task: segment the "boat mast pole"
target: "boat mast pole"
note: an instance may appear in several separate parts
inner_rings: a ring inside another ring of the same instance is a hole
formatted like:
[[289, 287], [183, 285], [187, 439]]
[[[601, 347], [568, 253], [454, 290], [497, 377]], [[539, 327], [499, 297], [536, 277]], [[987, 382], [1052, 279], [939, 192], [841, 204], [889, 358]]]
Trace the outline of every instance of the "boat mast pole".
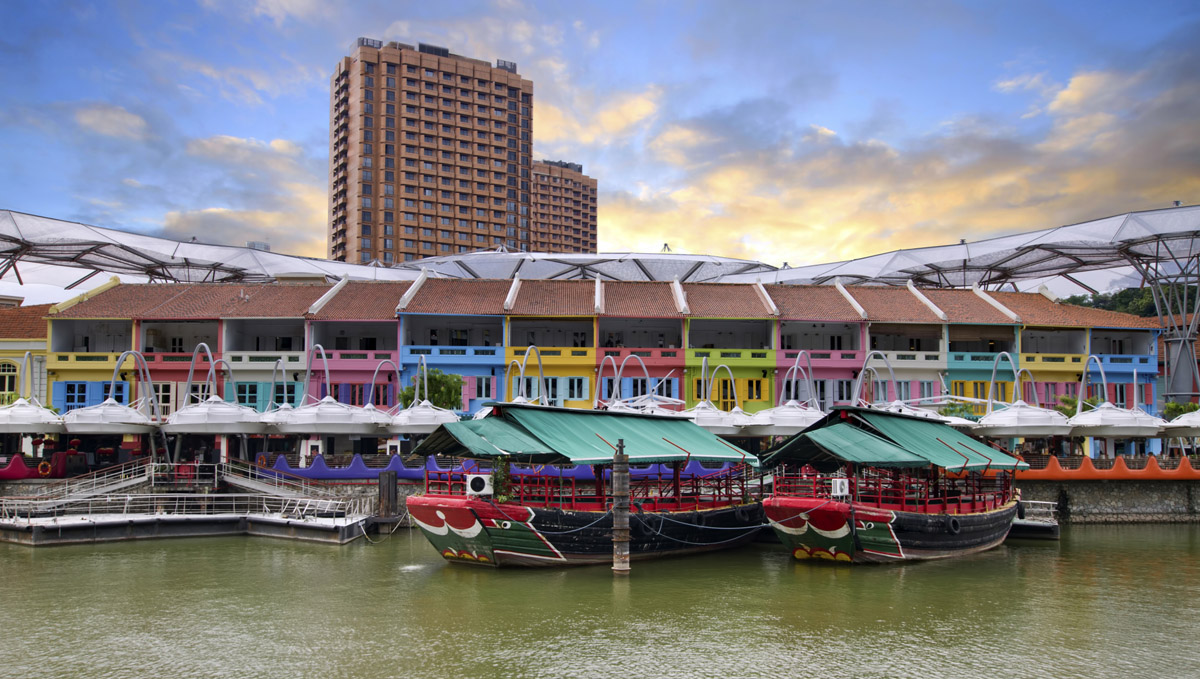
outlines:
[[630, 497], [630, 483], [628, 457], [625, 453], [623, 439], [618, 439], [616, 451], [613, 457], [613, 530], [612, 534], [613, 546], [613, 567], [614, 575], [628, 575], [630, 571], [630, 531], [629, 527]]

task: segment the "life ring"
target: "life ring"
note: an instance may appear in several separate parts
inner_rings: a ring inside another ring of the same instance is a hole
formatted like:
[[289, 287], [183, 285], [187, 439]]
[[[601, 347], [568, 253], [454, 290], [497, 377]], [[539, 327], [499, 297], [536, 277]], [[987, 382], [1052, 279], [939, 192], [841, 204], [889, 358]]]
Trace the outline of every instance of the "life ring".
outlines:
[[47, 461], [44, 460], [38, 464], [37, 471], [41, 477], [48, 477], [52, 470], [51, 464]]
[[268, 460], [265, 454], [260, 453], [256, 459], [256, 466], [261, 467], [268, 467]]
[[960, 533], [961, 527], [959, 519], [954, 516], [947, 517], [946, 526], [947, 532], [951, 535], [957, 535]]

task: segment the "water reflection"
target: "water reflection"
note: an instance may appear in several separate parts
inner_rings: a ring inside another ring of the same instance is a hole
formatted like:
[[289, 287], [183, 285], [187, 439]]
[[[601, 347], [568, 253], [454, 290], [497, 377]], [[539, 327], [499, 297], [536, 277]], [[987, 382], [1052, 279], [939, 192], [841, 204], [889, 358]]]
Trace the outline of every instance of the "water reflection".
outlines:
[[445, 564], [419, 535], [400, 532], [377, 546], [363, 543], [341, 548], [257, 539], [215, 538], [29, 550], [0, 544], [0, 568], [8, 577], [0, 595], [0, 623], [7, 632], [2, 674], [25, 677], [234, 676], [444, 677], [457, 675], [522, 677], [697, 676], [1026, 677], [1200, 676], [1200, 653], [1190, 641], [1200, 609], [1200, 527], [1190, 526], [1070, 527], [1061, 543], [1027, 542], [952, 561], [863, 568], [795, 562], [777, 546], [756, 544], [740, 552], [635, 564], [632, 576], [618, 579], [604, 566], [564, 570], [494, 570]]

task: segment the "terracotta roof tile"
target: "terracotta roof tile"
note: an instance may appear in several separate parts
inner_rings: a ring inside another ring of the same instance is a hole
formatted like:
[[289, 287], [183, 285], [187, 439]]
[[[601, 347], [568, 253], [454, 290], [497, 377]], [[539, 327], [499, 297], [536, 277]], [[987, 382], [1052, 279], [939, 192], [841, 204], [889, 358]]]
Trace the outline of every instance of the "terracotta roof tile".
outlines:
[[209, 319], [249, 317], [302, 317], [312, 303], [332, 286], [328, 284], [271, 283], [267, 284], [185, 284], [123, 284], [102, 292], [57, 314], [52, 318], [118, 318], [163, 320], [184, 319]]
[[607, 317], [652, 318], [677, 318], [682, 317], [676, 306], [670, 283], [662, 282], [613, 282], [605, 281], [603, 285], [604, 305], [605, 311], [602, 315]]
[[870, 286], [856, 286], [847, 288], [851, 295], [867, 312], [869, 321], [875, 322], [918, 323], [930, 323], [939, 324], [943, 322], [906, 287]]
[[595, 314], [594, 296], [595, 282], [588, 280], [522, 280], [511, 315], [554, 315], [591, 316]]
[[396, 307], [402, 297], [411, 285], [412, 281], [350, 281], [315, 315], [309, 317], [314, 320], [393, 320], [396, 316]]
[[403, 312], [412, 313], [478, 315], [504, 315], [503, 303], [508, 293], [511, 282], [507, 280], [429, 278], [422, 286]]
[[993, 297], [1018, 314], [1024, 324], [1029, 325], [1071, 327], [1156, 328], [1160, 327], [1158, 319], [1153, 317], [1139, 317], [1134, 315], [1053, 302], [1041, 294], [1008, 292], [989, 292]]
[[0, 339], [45, 339], [47, 335], [47, 323], [45, 319], [51, 304], [42, 304], [0, 309]]
[[682, 287], [686, 295], [691, 317], [767, 318], [773, 318], [752, 284], [684, 283]]
[[780, 311], [780, 318], [794, 320], [833, 321], [859, 322], [863, 319], [834, 286], [769, 285], [764, 287]]
[[973, 290], [963, 289], [921, 289], [920, 291], [938, 307], [945, 312], [950, 323], [995, 324], [1003, 324], [1014, 325], [1014, 321], [980, 297]]

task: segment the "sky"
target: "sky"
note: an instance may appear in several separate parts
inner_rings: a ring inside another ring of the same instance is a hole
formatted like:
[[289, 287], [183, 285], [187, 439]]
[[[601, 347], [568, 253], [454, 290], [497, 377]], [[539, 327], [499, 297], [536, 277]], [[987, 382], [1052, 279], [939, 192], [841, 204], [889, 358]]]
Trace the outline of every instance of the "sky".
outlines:
[[1058, 226], [1133, 211], [1200, 202], [1200, 2], [984, 2], [886, 1], [540, 2], [521, 0], [344, 3], [327, 0], [221, 0], [133, 2], [24, 2], [0, 1], [0, 208], [185, 240], [232, 244], [266, 240], [276, 252], [322, 257], [326, 253], [329, 75], [357, 37], [436, 44], [468, 57], [514, 61], [534, 86], [534, 157], [577, 162], [599, 182], [599, 251], [711, 254], [796, 266]]

